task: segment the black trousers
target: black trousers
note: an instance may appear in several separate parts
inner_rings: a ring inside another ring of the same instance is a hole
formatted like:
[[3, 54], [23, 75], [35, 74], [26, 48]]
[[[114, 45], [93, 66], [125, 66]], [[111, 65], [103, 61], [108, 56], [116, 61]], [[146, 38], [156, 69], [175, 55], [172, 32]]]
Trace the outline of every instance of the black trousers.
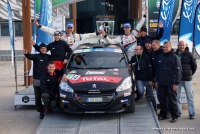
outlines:
[[42, 93], [40, 87], [36, 86], [33, 85], [34, 89], [35, 99], [35, 103], [37, 111], [39, 112], [43, 110], [43, 105], [42, 104], [41, 97]]
[[47, 110], [50, 106], [51, 109], [55, 109], [57, 107], [58, 103], [58, 99], [49, 95], [48, 93], [43, 93], [42, 95], [42, 99], [44, 103], [44, 106]]
[[[173, 120], [174, 119], [178, 118], [178, 113], [177, 98], [177, 92], [173, 90], [173, 87], [172, 86], [164, 85], [159, 85], [159, 88], [158, 88], [160, 95], [160, 108], [161, 106], [160, 116], [165, 118], [167, 117], [167, 113], [168, 109], [167, 111], [168, 104], [169, 102], [170, 112]], [[168, 98], [168, 102], [167, 100]]]

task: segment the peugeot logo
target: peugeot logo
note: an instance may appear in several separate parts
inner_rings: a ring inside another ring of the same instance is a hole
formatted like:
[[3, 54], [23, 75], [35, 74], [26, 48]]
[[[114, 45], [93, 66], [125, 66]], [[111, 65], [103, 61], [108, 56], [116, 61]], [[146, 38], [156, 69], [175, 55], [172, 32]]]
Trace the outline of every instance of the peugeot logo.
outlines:
[[92, 84], [92, 88], [96, 88], [96, 84]]

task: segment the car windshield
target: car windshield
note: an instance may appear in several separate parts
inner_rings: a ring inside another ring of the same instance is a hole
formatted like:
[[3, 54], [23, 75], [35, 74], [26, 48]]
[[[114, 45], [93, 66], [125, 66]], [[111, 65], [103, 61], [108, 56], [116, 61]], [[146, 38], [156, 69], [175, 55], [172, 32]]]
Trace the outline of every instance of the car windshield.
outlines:
[[109, 52], [82, 52], [84, 53], [79, 53], [73, 54], [71, 59], [68, 65], [68, 68], [85, 69], [98, 69], [103, 68], [101, 69], [118, 68], [122, 68], [127, 67], [126, 61], [123, 53]]

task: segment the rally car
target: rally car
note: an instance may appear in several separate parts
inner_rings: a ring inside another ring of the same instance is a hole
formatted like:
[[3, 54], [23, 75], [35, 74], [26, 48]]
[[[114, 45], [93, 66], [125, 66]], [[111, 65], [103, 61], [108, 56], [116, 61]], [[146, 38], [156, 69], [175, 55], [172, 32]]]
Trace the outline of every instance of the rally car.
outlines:
[[68, 80], [66, 83], [61, 81], [59, 90], [60, 96], [59, 105], [61, 110], [70, 113], [108, 113], [131, 112], [135, 112], [135, 103], [132, 82], [132, 73], [128, 66], [127, 56], [126, 55], [121, 47], [117, 45], [106, 45], [102, 46], [93, 44], [83, 44], [78, 47], [74, 52], [67, 66], [67, 73], [66, 73]]

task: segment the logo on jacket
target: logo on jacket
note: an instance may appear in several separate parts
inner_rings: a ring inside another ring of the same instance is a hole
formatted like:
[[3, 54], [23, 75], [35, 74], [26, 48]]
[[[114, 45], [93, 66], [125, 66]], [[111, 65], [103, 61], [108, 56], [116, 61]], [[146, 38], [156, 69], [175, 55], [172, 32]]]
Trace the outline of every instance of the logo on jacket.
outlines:
[[25, 95], [25, 96], [22, 97], [22, 102], [27, 103], [29, 102], [29, 97]]
[[92, 88], [96, 88], [96, 84], [92, 84]]

